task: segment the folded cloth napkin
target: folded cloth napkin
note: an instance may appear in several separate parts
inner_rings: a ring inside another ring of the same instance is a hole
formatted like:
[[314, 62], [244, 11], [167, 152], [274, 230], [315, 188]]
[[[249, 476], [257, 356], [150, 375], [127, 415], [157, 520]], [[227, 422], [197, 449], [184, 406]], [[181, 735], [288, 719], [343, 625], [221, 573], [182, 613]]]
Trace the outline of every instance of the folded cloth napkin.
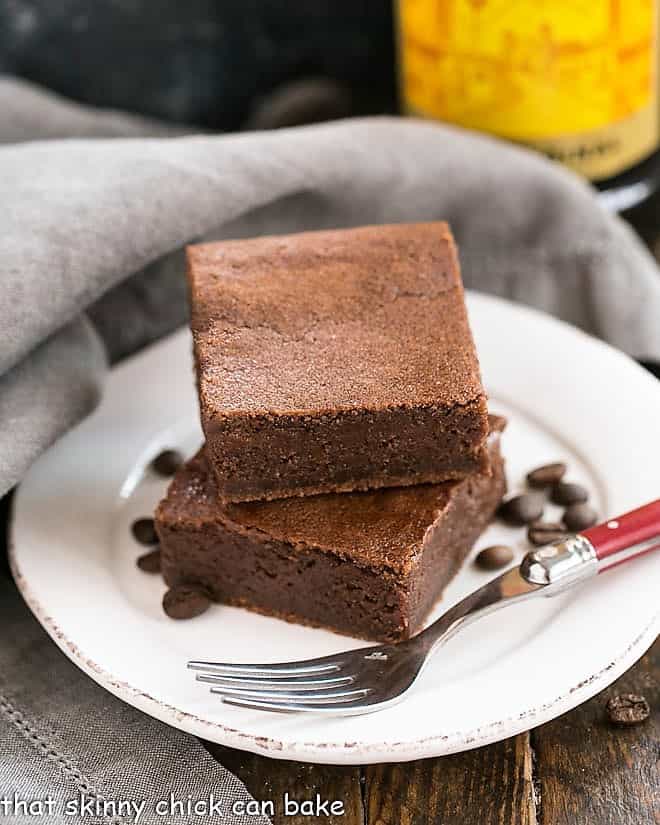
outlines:
[[[186, 312], [180, 249], [190, 240], [359, 224], [444, 218], [450, 222], [459, 242], [466, 285], [538, 306], [576, 324], [636, 356], [660, 357], [660, 280], [654, 261], [627, 226], [599, 206], [591, 189], [568, 172], [533, 153], [463, 131], [410, 120], [368, 119], [254, 134], [171, 137], [180, 131], [127, 115], [97, 112], [63, 101], [10, 78], [0, 79], [0, 330], [0, 494], [15, 484], [42, 450], [93, 408], [101, 392], [106, 364], [185, 322]], [[9, 584], [0, 595], [4, 633], [0, 646], [0, 792], [26, 789], [34, 798], [48, 788], [61, 799], [84, 788], [100, 797], [154, 798], [183, 788], [196, 795], [215, 788], [227, 798], [247, 796], [241, 783], [209, 759], [193, 739], [154, 722], [109, 696], [69, 665], [30, 618]], [[266, 819], [242, 817], [243, 825]]]

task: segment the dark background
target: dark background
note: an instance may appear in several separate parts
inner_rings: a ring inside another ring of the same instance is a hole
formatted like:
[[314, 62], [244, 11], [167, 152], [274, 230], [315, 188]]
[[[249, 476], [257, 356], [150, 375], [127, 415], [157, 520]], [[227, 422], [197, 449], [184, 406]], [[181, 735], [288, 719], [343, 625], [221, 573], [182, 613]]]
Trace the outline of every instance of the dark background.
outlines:
[[391, 111], [395, 106], [395, 63], [391, 0], [168, 0], [0, 0], [0, 72], [17, 74], [81, 102], [147, 114], [168, 120], [189, 123], [215, 130], [241, 129], [265, 95], [295, 79], [322, 77], [334, 81], [344, 96], [339, 114]]

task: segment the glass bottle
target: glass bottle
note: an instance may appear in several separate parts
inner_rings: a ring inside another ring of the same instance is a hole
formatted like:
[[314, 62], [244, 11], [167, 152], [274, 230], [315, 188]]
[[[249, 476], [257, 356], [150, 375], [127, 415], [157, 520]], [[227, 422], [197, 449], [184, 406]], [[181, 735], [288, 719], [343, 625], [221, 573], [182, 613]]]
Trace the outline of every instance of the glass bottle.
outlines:
[[660, 172], [657, 55], [657, 0], [398, 0], [398, 26], [401, 99], [406, 112], [490, 133], [537, 149], [593, 181], [610, 207], [619, 211], [629, 209], [647, 199], [660, 185]]

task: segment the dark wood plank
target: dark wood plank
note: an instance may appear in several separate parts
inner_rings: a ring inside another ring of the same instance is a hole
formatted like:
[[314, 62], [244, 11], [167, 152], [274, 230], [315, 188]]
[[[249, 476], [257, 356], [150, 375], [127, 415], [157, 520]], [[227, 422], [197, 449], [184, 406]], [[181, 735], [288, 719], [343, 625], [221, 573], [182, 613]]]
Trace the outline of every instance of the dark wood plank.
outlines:
[[[208, 743], [204, 743], [208, 750], [229, 770], [236, 774], [244, 783], [251, 794], [258, 800], [273, 800], [276, 815], [270, 817], [274, 825], [308, 825], [313, 822], [322, 822], [326, 825], [364, 825], [363, 807], [360, 768], [316, 765], [269, 759], [265, 757], [233, 750]], [[284, 804], [286, 793], [291, 800], [300, 802], [304, 800], [314, 801], [318, 793], [321, 800], [342, 802], [343, 813], [316, 816], [308, 814], [286, 815]]]
[[537, 825], [531, 748], [528, 734], [522, 734], [511, 739], [472, 751], [440, 758], [401, 764], [375, 766], [366, 769], [366, 805], [368, 825], [478, 825]]
[[[660, 814], [660, 639], [645, 656], [612, 686], [580, 707], [532, 732], [532, 744], [536, 759], [536, 777], [540, 790], [540, 823], [547, 825], [659, 825]], [[605, 706], [610, 696], [627, 692], [645, 695], [651, 706], [652, 714], [645, 724], [629, 728], [616, 728], [607, 721]]]

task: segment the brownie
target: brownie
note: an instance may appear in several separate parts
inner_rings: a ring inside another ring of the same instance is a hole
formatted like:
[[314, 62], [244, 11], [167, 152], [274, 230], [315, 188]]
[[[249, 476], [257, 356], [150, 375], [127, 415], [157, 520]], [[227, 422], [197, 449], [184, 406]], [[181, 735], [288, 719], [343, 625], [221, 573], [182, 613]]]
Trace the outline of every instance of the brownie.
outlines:
[[408, 638], [422, 628], [426, 616], [491, 518], [505, 490], [504, 467], [498, 443], [504, 420], [492, 417], [488, 448], [491, 471], [474, 474], [462, 480], [370, 491], [238, 504], [220, 504], [216, 482], [202, 450], [178, 472], [156, 514], [156, 528], [160, 538], [162, 571], [168, 586], [187, 585], [201, 588], [215, 600], [286, 619], [372, 640], [390, 641]]
[[428, 223], [368, 227], [196, 245], [188, 248], [188, 269], [192, 310], [192, 327], [202, 423], [208, 458], [216, 475], [218, 495], [226, 501], [244, 501], [415, 484], [464, 477], [486, 465], [484, 445], [488, 429], [486, 397], [467, 317], [455, 245], [446, 223]]

